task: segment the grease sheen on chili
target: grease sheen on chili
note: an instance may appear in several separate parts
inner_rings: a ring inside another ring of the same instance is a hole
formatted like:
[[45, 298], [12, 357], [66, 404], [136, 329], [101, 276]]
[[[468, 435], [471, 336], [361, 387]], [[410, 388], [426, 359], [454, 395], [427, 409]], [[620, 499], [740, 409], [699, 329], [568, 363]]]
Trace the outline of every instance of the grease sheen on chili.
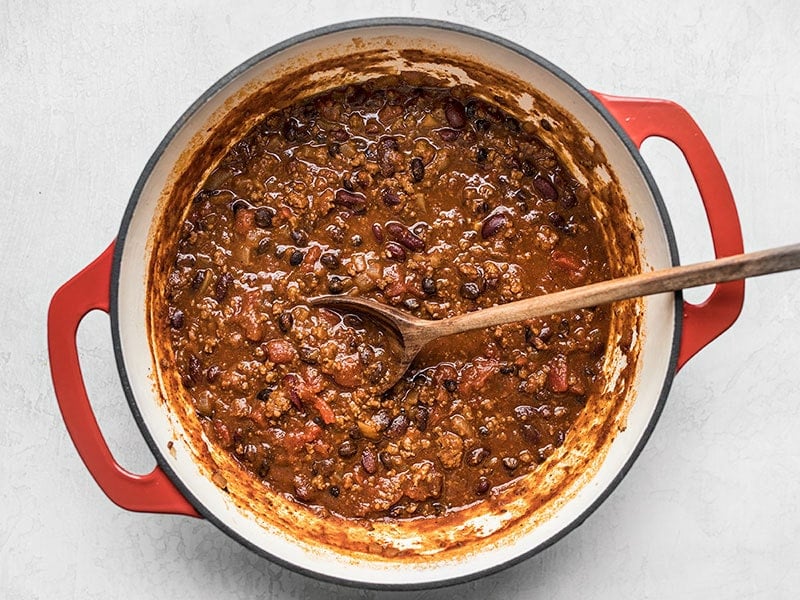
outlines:
[[168, 312], [163, 322], [182, 381], [210, 440], [231, 454], [264, 485], [297, 501], [348, 517], [403, 518], [441, 514], [485, 499], [493, 489], [538, 468], [564, 441], [583, 406], [599, 392], [610, 317], [607, 307], [576, 311], [455, 336], [435, 342], [422, 352], [404, 379], [387, 392], [378, 393], [393, 357], [381, 331], [359, 317], [307, 306], [307, 298], [323, 294], [356, 294], [398, 307], [420, 317], [436, 319], [608, 278], [608, 254], [586, 190], [538, 135], [554, 128], [548, 121], [526, 122], [471, 94], [469, 88], [418, 87], [394, 76], [326, 92], [267, 116], [232, 147], [192, 200], [174, 252], [174, 266], [167, 283]]

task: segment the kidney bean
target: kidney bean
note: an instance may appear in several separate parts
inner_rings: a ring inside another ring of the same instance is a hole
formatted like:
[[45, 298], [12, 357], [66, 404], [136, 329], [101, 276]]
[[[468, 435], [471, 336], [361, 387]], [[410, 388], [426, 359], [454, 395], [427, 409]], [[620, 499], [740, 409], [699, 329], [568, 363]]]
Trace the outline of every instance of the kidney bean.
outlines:
[[373, 474], [377, 471], [378, 463], [376, 455], [374, 451], [371, 447], [367, 446], [362, 452], [361, 457], [361, 463], [365, 471], [369, 474]]
[[217, 380], [219, 375], [221, 371], [220, 367], [216, 365], [211, 365], [206, 371], [205, 376], [208, 383], [213, 384]]
[[447, 121], [450, 126], [456, 129], [461, 129], [465, 126], [467, 121], [465, 108], [460, 101], [451, 98], [445, 102], [444, 107], [445, 116]]
[[258, 207], [254, 213], [254, 222], [257, 227], [266, 229], [273, 227], [273, 219], [275, 215], [275, 211], [269, 207]]
[[483, 222], [481, 229], [481, 235], [483, 239], [488, 239], [496, 235], [502, 228], [508, 224], [509, 220], [505, 212], [496, 212], [489, 215]]
[[401, 245], [396, 242], [391, 241], [386, 244], [385, 249], [385, 253], [386, 257], [397, 262], [405, 262], [407, 258], [406, 250]]
[[386, 451], [382, 451], [378, 453], [378, 458], [381, 463], [385, 469], [390, 470], [394, 467], [392, 456]]
[[382, 200], [386, 206], [396, 206], [402, 203], [400, 198], [396, 192], [388, 188], [384, 188], [381, 193]]
[[371, 228], [373, 234], [376, 240], [379, 244], [384, 242], [384, 238], [383, 227], [378, 223], [374, 223]]
[[456, 140], [461, 135], [461, 131], [455, 129], [449, 128], [442, 128], [436, 131], [441, 140], [445, 142], [452, 142]]
[[313, 488], [307, 478], [299, 475], [294, 478], [295, 496], [299, 501], [308, 502], [313, 499]]
[[202, 369], [202, 365], [200, 359], [194, 354], [190, 354], [188, 358], [188, 375], [192, 383], [193, 384], [197, 382], [201, 373]]
[[418, 157], [413, 157], [410, 163], [410, 167], [412, 179], [415, 183], [421, 182], [425, 175], [425, 167], [422, 159]]
[[219, 276], [215, 284], [214, 294], [214, 298], [219, 302], [223, 301], [227, 295], [230, 286], [234, 279], [232, 275], [226, 272]]
[[345, 189], [338, 189], [335, 194], [334, 203], [341, 206], [351, 209], [354, 213], [359, 214], [366, 211], [366, 199], [364, 195], [351, 192]]
[[402, 436], [406, 433], [409, 423], [408, 418], [404, 414], [400, 414], [392, 420], [385, 432], [387, 436], [394, 438], [398, 438]]
[[546, 200], [554, 201], [558, 199], [558, 192], [554, 185], [547, 179], [537, 175], [533, 180], [533, 184], [536, 189], [542, 196]]
[[278, 326], [282, 333], [287, 333], [292, 328], [294, 321], [292, 313], [288, 311], [283, 311], [278, 318]]
[[417, 405], [412, 409], [414, 420], [416, 427], [419, 431], [424, 433], [426, 431], [428, 423], [430, 411], [426, 406], [422, 405]]
[[419, 252], [425, 250], [426, 246], [425, 242], [401, 223], [394, 221], [386, 223], [384, 229], [389, 238], [401, 244], [410, 250]]

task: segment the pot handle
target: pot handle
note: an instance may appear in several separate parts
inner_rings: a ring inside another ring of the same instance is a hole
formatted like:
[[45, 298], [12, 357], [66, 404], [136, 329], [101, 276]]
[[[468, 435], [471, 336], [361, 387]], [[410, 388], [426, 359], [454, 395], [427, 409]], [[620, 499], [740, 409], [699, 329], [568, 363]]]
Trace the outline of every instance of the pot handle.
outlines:
[[87, 468], [104, 493], [117, 505], [130, 511], [168, 513], [199, 516], [193, 507], [177, 489], [159, 466], [147, 475], [133, 474], [120, 466], [113, 457], [103, 437], [90, 405], [80, 367], [76, 339], [78, 327], [84, 316], [93, 310], [101, 310], [108, 313], [110, 302], [109, 295], [114, 246], [113, 242], [98, 258], [58, 289], [51, 301], [48, 313], [48, 346], [52, 380], [61, 413], [68, 431], [79, 454]]
[[[716, 258], [743, 253], [743, 241], [738, 215], [730, 187], [720, 164], [707, 139], [695, 121], [683, 107], [669, 100], [622, 97], [592, 92], [620, 124], [638, 148], [649, 137], [656, 136], [670, 140], [681, 150], [697, 185], [709, 223]], [[683, 301], [683, 328], [677, 365], [678, 370], [700, 350], [730, 327], [740, 314], [744, 299], [744, 280], [716, 284], [710, 296], [702, 304], [693, 304]]]

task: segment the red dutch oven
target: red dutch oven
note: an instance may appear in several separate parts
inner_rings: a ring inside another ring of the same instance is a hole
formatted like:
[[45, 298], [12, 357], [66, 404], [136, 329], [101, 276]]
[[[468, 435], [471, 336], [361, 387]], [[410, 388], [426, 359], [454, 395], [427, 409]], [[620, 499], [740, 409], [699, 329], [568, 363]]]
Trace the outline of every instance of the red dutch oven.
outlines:
[[[409, 19], [353, 21], [314, 31], [274, 46], [234, 69], [198, 99], [170, 130], [145, 167], [126, 209], [117, 239], [100, 256], [61, 287], [52, 298], [47, 322], [51, 371], [59, 407], [72, 440], [90, 473], [111, 500], [127, 510], [203, 517], [257, 553], [300, 572], [344, 584], [376, 588], [422, 588], [449, 584], [491, 573], [535, 554], [578, 526], [616, 487], [644, 446], [662, 410], [674, 375], [691, 357], [735, 322], [743, 302], [744, 282], [717, 284], [707, 301], [697, 306], [684, 301], [680, 293], [660, 295], [645, 299], [637, 373], [624, 425], [608, 446], [601, 463], [568, 494], [554, 503], [546, 518], [534, 518], [515, 526], [516, 532], [490, 537], [470, 551], [457, 555], [425, 550], [413, 561], [385, 552], [348, 554], [314, 539], [317, 523], [309, 520], [303, 537], [237, 508], [198, 466], [180, 433], [181, 424], [153, 388], [153, 356], [146, 322], [148, 278], [154, 226], [158, 222], [164, 196], [188, 151], [210, 134], [250, 93], [323, 59], [329, 64], [344, 64], [356, 53], [363, 57], [372, 51], [384, 67], [433, 71], [444, 77], [462, 77], [458, 57], [474, 62], [533, 87], [573, 117], [603, 150], [640, 229], [639, 250], [644, 268], [662, 268], [679, 263], [670, 221], [658, 190], [637, 148], [651, 135], [671, 140], [681, 149], [694, 177], [705, 209], [717, 258], [744, 251], [736, 209], [726, 178], [705, 136], [684, 108], [665, 100], [619, 97], [588, 91], [563, 71], [526, 49], [487, 33], [447, 23]], [[95, 419], [80, 370], [75, 334], [83, 317], [92, 310], [109, 312], [116, 360], [127, 399], [140, 430], [159, 463], [150, 474], [128, 473], [112, 456]], [[392, 544], [392, 535], [411, 548], [426, 541], [403, 530], [390, 528], [374, 534], [379, 548]], [[326, 81], [327, 71], [315, 72], [313, 87], [324, 89], [327, 81], [354, 82], [368, 78], [369, 73], [339, 70]], [[444, 57], [433, 65], [421, 52]]]

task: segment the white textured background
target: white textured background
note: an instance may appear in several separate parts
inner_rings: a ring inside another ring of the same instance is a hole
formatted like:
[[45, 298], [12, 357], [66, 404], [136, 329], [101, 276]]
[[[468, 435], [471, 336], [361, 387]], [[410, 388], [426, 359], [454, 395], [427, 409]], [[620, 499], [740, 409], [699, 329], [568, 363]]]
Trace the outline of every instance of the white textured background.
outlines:
[[[744, 311], [734, 327], [689, 363], [677, 377], [661, 421], [643, 454], [617, 490], [584, 525], [540, 555], [497, 575], [453, 588], [404, 594], [358, 591], [324, 584], [268, 563], [199, 519], [126, 513], [107, 500], [84, 468], [65, 431], [50, 383], [45, 340], [46, 307], [55, 289], [93, 259], [114, 237], [130, 192], [149, 155], [184, 109], [218, 78], [250, 56], [290, 35], [350, 18], [399, 15], [445, 19], [485, 29], [519, 43], [548, 58], [591, 88], [610, 93], [664, 97], [685, 105], [704, 129], [728, 174], [739, 208], [748, 250], [800, 241], [800, 4], [796, 0], [743, 2], [621, 1], [456, 2], [352, 1], [336, 5], [319, 1], [237, 2], [235, 10], [210, 2], [183, 2], [165, 7], [163, 0], [53, 2], [5, 0], [0, 1], [0, 420], [0, 592], [2, 598], [436, 598], [796, 598], [800, 587], [800, 272], [750, 281]], [[124, 402], [114, 364], [107, 316], [93, 313], [85, 321], [78, 336], [87, 382], [101, 426], [121, 464], [144, 473], [153, 463]], [[710, 258], [711, 247], [696, 192], [677, 151], [664, 142], [648, 142], [644, 152], [667, 199], [684, 262]]]

